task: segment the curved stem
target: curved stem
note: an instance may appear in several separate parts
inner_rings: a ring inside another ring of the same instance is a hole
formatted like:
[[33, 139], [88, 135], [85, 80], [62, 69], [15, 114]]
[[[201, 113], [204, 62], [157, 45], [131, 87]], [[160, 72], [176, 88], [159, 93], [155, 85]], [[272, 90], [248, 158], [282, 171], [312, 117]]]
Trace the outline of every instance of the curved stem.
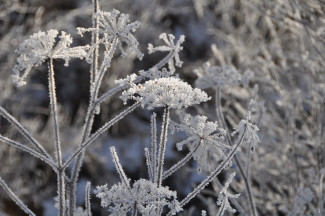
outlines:
[[54, 161], [47, 158], [43, 155], [28, 147], [16, 141], [10, 139], [6, 137], [0, 135], [0, 141], [1, 141], [15, 147], [20, 149], [43, 161], [52, 167], [52, 168], [56, 173], [58, 170], [58, 168], [55, 162]]
[[16, 195], [8, 186], [0, 176], [0, 185], [3, 189], [16, 204], [27, 214], [31, 216], [35, 216], [35, 213], [30, 210]]
[[193, 155], [197, 150], [201, 144], [203, 140], [201, 138], [199, 141], [192, 151], [190, 152], [182, 159], [175, 164], [169, 169], [163, 173], [163, 179], [165, 179], [171, 175], [184, 165], [191, 159]]

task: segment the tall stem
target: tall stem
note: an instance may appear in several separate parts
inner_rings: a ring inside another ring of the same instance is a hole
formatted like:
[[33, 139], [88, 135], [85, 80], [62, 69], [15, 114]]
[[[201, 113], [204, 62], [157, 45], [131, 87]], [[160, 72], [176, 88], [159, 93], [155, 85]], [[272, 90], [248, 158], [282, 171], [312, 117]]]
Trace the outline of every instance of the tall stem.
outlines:
[[65, 180], [64, 171], [62, 168], [62, 152], [60, 140], [60, 136], [58, 119], [57, 110], [57, 102], [55, 84], [54, 71], [53, 64], [53, 60], [54, 59], [50, 58], [49, 63], [49, 81], [48, 85], [49, 85], [50, 107], [53, 124], [54, 134], [54, 140], [56, 156], [56, 160], [58, 168], [57, 174], [58, 186], [59, 208], [59, 216], [64, 216], [65, 214]]
[[157, 182], [159, 188], [162, 184], [163, 176], [163, 169], [164, 159], [166, 147], [168, 130], [169, 118], [169, 114], [170, 110], [167, 106], [164, 110], [163, 124], [162, 127], [160, 141], [158, 157], [158, 163], [157, 178]]
[[[82, 138], [80, 145], [90, 136], [91, 131], [94, 119], [95, 111], [98, 105], [96, 102], [99, 90], [103, 78], [108, 66], [106, 62], [110, 62], [112, 58], [119, 40], [115, 38], [112, 43], [111, 48], [107, 57], [110, 59], [104, 59], [99, 70], [98, 69], [98, 49], [96, 48], [94, 49], [93, 58], [93, 64], [91, 68], [93, 71], [91, 75], [95, 81], [90, 84], [90, 102], [85, 122]], [[71, 181], [69, 187], [70, 193], [70, 215], [74, 214], [76, 203], [76, 193], [75, 195], [76, 186], [83, 160], [84, 156], [84, 152], [82, 152], [77, 158], [74, 164], [73, 169], [71, 173]], [[97, 0], [94, 0], [94, 13], [99, 10], [99, 8]], [[94, 25], [99, 25], [95, 20]], [[94, 37], [98, 39], [98, 34]], [[96, 41], [96, 39], [93, 40]]]
[[[245, 174], [244, 170], [242, 167], [237, 155], [234, 156], [235, 160], [235, 161], [239, 169], [241, 175], [244, 181], [251, 209], [253, 216], [257, 216], [257, 212], [256, 207], [252, 193], [248, 178], [247, 177]], [[220, 88], [217, 88], [216, 91], [216, 110], [219, 122], [221, 122], [223, 127], [226, 131], [226, 139], [229, 144], [229, 145], [233, 146], [233, 143], [231, 138], [230, 133], [225, 121], [224, 116], [222, 113], [221, 108], [221, 103]]]

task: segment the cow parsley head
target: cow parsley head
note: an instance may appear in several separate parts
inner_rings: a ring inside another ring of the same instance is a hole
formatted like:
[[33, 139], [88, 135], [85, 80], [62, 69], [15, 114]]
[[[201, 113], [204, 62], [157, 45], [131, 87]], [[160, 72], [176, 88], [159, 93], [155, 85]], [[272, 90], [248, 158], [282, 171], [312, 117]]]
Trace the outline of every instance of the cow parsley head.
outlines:
[[141, 103], [143, 107], [147, 107], [149, 110], [160, 107], [167, 107], [175, 109], [179, 109], [183, 108], [204, 102], [210, 99], [207, 94], [199, 89], [194, 89], [188, 84], [182, 81], [178, 78], [172, 77], [164, 78], [146, 81], [143, 85], [139, 84], [137, 85], [133, 84], [131, 88], [123, 92], [121, 98], [125, 104], [128, 99], [132, 99], [137, 101]]
[[119, 48], [123, 56], [127, 55], [122, 46], [123, 41], [127, 46], [129, 48], [133, 50], [137, 53], [139, 59], [141, 60], [144, 54], [140, 52], [138, 48], [139, 43], [132, 33], [140, 26], [140, 22], [136, 21], [131, 23], [128, 14], [121, 13], [115, 9], [110, 12], [100, 11], [97, 12], [96, 17], [98, 20], [98, 25], [99, 25], [98, 29], [94, 28], [83, 28], [79, 27], [78, 30], [79, 34], [83, 35], [83, 33], [88, 32], [95, 32], [99, 33], [100, 37], [98, 43], [103, 43], [106, 47], [106, 51], [109, 51], [111, 45], [114, 40], [119, 40]]
[[253, 72], [248, 70], [242, 75], [234, 68], [229, 66], [221, 67], [215, 66], [211, 66], [209, 62], [206, 62], [203, 66], [203, 71], [202, 69], [198, 69], [194, 70], [194, 71], [198, 77], [196, 81], [196, 86], [199, 88], [204, 89], [212, 87], [217, 87], [222, 88], [229, 87], [233, 87], [237, 86], [241, 84], [246, 85], [247, 85], [248, 81], [254, 77], [254, 73]]
[[153, 47], [153, 45], [149, 43], [148, 48], [149, 54], [159, 51], [164, 52], [169, 52], [168, 56], [165, 58], [168, 58], [168, 66], [170, 71], [174, 72], [175, 70], [175, 66], [180, 67], [181, 67], [183, 63], [180, 59], [179, 56], [179, 52], [184, 48], [180, 45], [185, 41], [185, 36], [183, 35], [182, 34], [175, 44], [175, 41], [174, 43], [175, 37], [173, 34], [169, 34], [163, 33], [158, 37], [161, 39], [167, 44], [163, 46], [161, 46]]
[[144, 179], [141, 179], [134, 182], [134, 184], [130, 187], [123, 183], [119, 183], [114, 185], [108, 190], [107, 185], [101, 186], [97, 186], [97, 189], [95, 191], [97, 197], [101, 199], [101, 207], [107, 207], [112, 216], [116, 216], [125, 215], [135, 207], [142, 215], [148, 216], [155, 215], [157, 210], [157, 204], [162, 208], [166, 206], [173, 212], [175, 213], [181, 210], [179, 203], [177, 200], [177, 196], [175, 191], [171, 191], [168, 187], [160, 187], [156, 184]]
[[202, 170], [209, 171], [213, 168], [209, 162], [213, 158], [217, 157], [222, 159], [225, 155], [225, 152], [231, 148], [223, 143], [225, 134], [225, 130], [218, 128], [217, 122], [207, 121], [207, 117], [199, 115], [193, 116], [187, 114], [181, 124], [172, 121], [170, 126], [173, 134], [176, 131], [183, 131], [187, 133], [189, 137], [181, 142], [177, 143], [177, 149], [182, 151], [182, 145], [187, 144], [190, 151], [196, 150], [193, 155], [194, 160], [198, 163], [198, 172], [201, 172]]
[[[83, 58], [87, 55], [86, 51], [90, 48], [88, 46], [84, 46], [76, 47], [71, 48], [72, 39], [70, 35], [62, 31], [60, 37], [57, 30], [50, 30], [46, 32], [39, 32], [34, 34], [28, 39], [23, 42], [16, 51], [20, 55], [17, 59], [17, 64], [13, 67], [14, 74], [12, 77], [15, 83], [20, 86], [25, 84], [25, 79], [30, 71], [34, 66], [38, 66], [42, 63], [49, 58], [56, 59], [65, 59], [65, 66], [68, 66], [68, 63], [71, 58]], [[19, 74], [23, 72], [22, 76]]]

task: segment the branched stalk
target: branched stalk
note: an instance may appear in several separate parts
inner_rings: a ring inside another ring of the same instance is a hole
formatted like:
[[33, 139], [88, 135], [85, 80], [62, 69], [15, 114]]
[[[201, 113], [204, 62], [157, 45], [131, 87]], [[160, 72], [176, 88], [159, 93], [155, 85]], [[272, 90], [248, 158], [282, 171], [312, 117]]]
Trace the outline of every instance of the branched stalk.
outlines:
[[[240, 162], [237, 156], [235, 154], [234, 158], [237, 165], [239, 169], [241, 175], [244, 181], [250, 205], [251, 211], [253, 215], [253, 216], [257, 216], [258, 215], [257, 212], [256, 207], [252, 193], [250, 185], [244, 170], [242, 167]], [[225, 128], [226, 132], [226, 138], [229, 144], [229, 145], [233, 146], [233, 143], [231, 138], [230, 133], [225, 121], [224, 116], [222, 113], [221, 108], [221, 103], [220, 88], [217, 88], [216, 91], [216, 110], [218, 118], [218, 119], [222, 124], [223, 128]]]
[[241, 133], [237, 143], [236, 144], [231, 151], [227, 156], [218, 166], [207, 178], [203, 181], [190, 193], [180, 202], [180, 207], [182, 207], [186, 204], [192, 199], [203, 189], [223, 170], [230, 161], [237, 151], [238, 148], [241, 144], [244, 138], [247, 129], [247, 125], [242, 133]]
[[2, 188], [16, 204], [27, 214], [31, 216], [35, 216], [35, 213], [34, 213], [22, 202], [8, 186], [0, 176], [0, 185]]
[[39, 159], [43, 161], [52, 167], [52, 168], [56, 173], [58, 169], [58, 168], [56, 164], [53, 160], [49, 159], [43, 155], [28, 147], [16, 141], [10, 139], [1, 135], [0, 136], [0, 141], [1, 141], [15, 147], [24, 151]]
[[[99, 89], [101, 85], [102, 80], [108, 67], [107, 62], [110, 62], [112, 58], [119, 40], [115, 38], [112, 43], [108, 57], [110, 59], [104, 59], [98, 72], [97, 69], [98, 56], [96, 53], [98, 53], [98, 49], [94, 48], [93, 59], [94, 62], [92, 67], [93, 71], [91, 75], [95, 78], [94, 83], [90, 85], [90, 102], [89, 107], [87, 111], [87, 114], [83, 131], [82, 141], [81, 144], [90, 136], [91, 130], [93, 124], [95, 111], [100, 104], [97, 105], [95, 102], [97, 98]], [[79, 174], [82, 164], [84, 156], [84, 151], [78, 157], [75, 162], [71, 173], [71, 181], [69, 186], [70, 194], [70, 215], [74, 214], [76, 203], [76, 193], [75, 195], [76, 186]], [[99, 9], [98, 2], [96, 0], [96, 6], [94, 3], [94, 13]], [[96, 21], [94, 24], [98, 24]]]
[[51, 117], [52, 115], [54, 133], [55, 145], [56, 157], [58, 169], [57, 175], [58, 181], [58, 185], [59, 207], [59, 216], [64, 216], [65, 214], [65, 174], [63, 169], [62, 168], [62, 152], [60, 140], [59, 126], [57, 113], [57, 103], [55, 85], [54, 73], [53, 64], [53, 60], [54, 59], [50, 58], [49, 63], [49, 93], [50, 99]]
[[43, 147], [20, 123], [2, 107], [0, 105], [0, 115], [1, 115], [17, 128], [18, 131], [34, 146], [38, 151], [40, 153], [49, 159], [52, 160], [52, 158], [49, 154]]
[[179, 169], [192, 158], [193, 155], [197, 150], [202, 143], [203, 141], [204, 140], [200, 139], [194, 149], [190, 152], [182, 159], [175, 164], [169, 169], [163, 173], [163, 179], [165, 179], [171, 175]]

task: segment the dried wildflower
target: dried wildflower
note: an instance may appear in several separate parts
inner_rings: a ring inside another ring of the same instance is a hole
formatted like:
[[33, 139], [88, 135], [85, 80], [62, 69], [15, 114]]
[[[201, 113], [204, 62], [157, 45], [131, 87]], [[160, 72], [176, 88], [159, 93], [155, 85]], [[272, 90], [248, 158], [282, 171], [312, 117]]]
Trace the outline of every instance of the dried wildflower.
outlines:
[[203, 66], [203, 71], [199, 69], [194, 70], [198, 77], [196, 81], [196, 86], [199, 88], [204, 89], [212, 87], [218, 87], [220, 88], [239, 86], [240, 84], [247, 85], [248, 81], [254, 77], [254, 73], [251, 71], [247, 71], [242, 75], [234, 68], [229, 66], [221, 67], [215, 66], [211, 66], [209, 62], [206, 62]]
[[166, 51], [169, 52], [168, 56], [166, 57], [168, 60], [168, 62], [169, 70], [173, 72], [175, 71], [175, 66], [180, 67], [182, 66], [183, 62], [180, 60], [179, 53], [183, 48], [181, 45], [185, 40], [185, 36], [183, 35], [180, 36], [180, 37], [175, 44], [174, 42], [175, 38], [175, 36], [171, 34], [168, 34], [168, 38], [166, 33], [161, 33], [163, 34], [160, 34], [159, 38], [163, 40], [166, 44], [165, 46], [161, 46], [153, 47], [153, 45], [149, 43], [148, 46], [148, 48], [149, 54], [153, 53], [157, 51], [166, 52]]
[[[84, 58], [87, 53], [88, 46], [83, 46], [75, 47], [71, 48], [72, 39], [70, 35], [63, 31], [62, 31], [60, 36], [58, 38], [58, 42], [56, 43], [58, 32], [57, 30], [50, 30], [47, 32], [39, 32], [34, 34], [28, 39], [23, 42], [16, 51], [20, 55], [17, 59], [17, 65], [15, 65], [13, 70], [14, 72], [13, 79], [15, 83], [20, 86], [25, 84], [25, 79], [30, 71], [34, 66], [38, 66], [42, 63], [49, 58], [56, 59], [65, 59], [65, 66], [68, 66], [68, 63], [71, 58]], [[19, 74], [24, 71], [22, 75]]]
[[177, 200], [177, 196], [175, 191], [171, 191], [168, 187], [160, 187], [156, 184], [144, 179], [141, 179], [134, 182], [133, 186], [131, 188], [123, 183], [119, 183], [114, 185], [108, 190], [107, 185], [101, 186], [97, 186], [97, 189], [95, 191], [97, 197], [101, 199], [101, 207], [107, 207], [110, 212], [112, 216], [127, 215], [128, 212], [135, 208], [143, 215], [148, 216], [152, 215], [156, 215], [157, 208], [157, 204], [161, 207], [168, 206], [172, 212], [177, 212], [181, 210], [181, 209]]
[[125, 104], [128, 99], [133, 99], [141, 103], [143, 108], [146, 106], [149, 110], [160, 107], [167, 107], [177, 109], [185, 108], [192, 105], [201, 103], [206, 101], [210, 99], [205, 92], [198, 89], [194, 89], [188, 84], [182, 81], [178, 78], [172, 77], [167, 78], [163, 78], [152, 80], [146, 81], [142, 86], [141, 84], [137, 85], [133, 84], [131, 88], [123, 92], [121, 98]]
[[140, 52], [138, 48], [139, 43], [138, 42], [131, 32], [135, 32], [136, 29], [140, 26], [140, 22], [136, 21], [130, 23], [129, 16], [128, 14], [121, 13], [115, 9], [110, 12], [100, 11], [97, 12], [96, 16], [98, 19], [99, 29], [93, 28], [78, 28], [78, 32], [82, 35], [86, 32], [94, 32], [98, 33], [101, 37], [98, 43], [103, 43], [106, 47], [106, 51], [110, 51], [109, 50], [113, 41], [117, 39], [121, 41], [118, 44], [123, 57], [127, 55], [122, 46], [122, 41], [126, 44], [128, 48], [133, 49], [137, 54], [140, 61], [143, 57], [143, 53]]
[[173, 122], [172, 121], [170, 126], [173, 134], [176, 131], [183, 131], [187, 133], [189, 137], [181, 142], [177, 143], [177, 149], [181, 150], [183, 145], [186, 144], [188, 145], [190, 151], [194, 151], [193, 157], [198, 164], [198, 171], [200, 172], [203, 170], [209, 171], [212, 168], [209, 162], [212, 156], [213, 157], [223, 158], [226, 152], [230, 147], [224, 144], [223, 144], [225, 133], [223, 129], [218, 128], [218, 122], [213, 122], [207, 121], [207, 117], [198, 115], [194, 116], [187, 114], [181, 124]]

